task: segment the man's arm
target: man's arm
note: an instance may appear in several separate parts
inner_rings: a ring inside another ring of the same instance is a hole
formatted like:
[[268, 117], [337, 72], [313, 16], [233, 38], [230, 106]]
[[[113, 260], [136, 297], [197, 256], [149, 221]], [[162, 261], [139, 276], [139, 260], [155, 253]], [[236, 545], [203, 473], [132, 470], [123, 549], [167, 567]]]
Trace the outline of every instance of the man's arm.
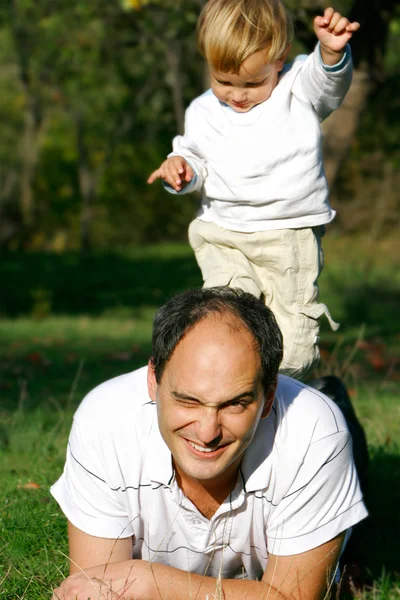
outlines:
[[109, 563], [121, 562], [132, 559], [132, 538], [111, 539], [95, 537], [87, 534], [77, 528], [68, 520], [68, 534], [69, 546], [70, 568], [70, 574], [78, 572], [96, 565], [101, 565]]
[[265, 584], [269, 584], [279, 591], [282, 596], [288, 600], [310, 600], [323, 598], [333, 582], [336, 572], [337, 566], [346, 532], [342, 532], [338, 536], [316, 548], [300, 554], [288, 556], [269, 555], [267, 567], [262, 580]]
[[[53, 595], [53, 600], [104, 600], [119, 597], [128, 600], [160, 600], [168, 596], [178, 600], [186, 600], [191, 597], [196, 597], [200, 600], [213, 596], [226, 600], [250, 600], [265, 597], [269, 593], [273, 593], [275, 600], [315, 600], [322, 599], [333, 578], [344, 537], [344, 533], [317, 548], [301, 554], [286, 557], [270, 555], [267, 568], [261, 582], [235, 579], [224, 579], [219, 581], [214, 578], [198, 575], [156, 563], [139, 560], [130, 560], [126, 558], [129, 548], [126, 540], [113, 541], [89, 536], [71, 526], [70, 542], [71, 546], [71, 557], [79, 566], [92, 564], [100, 558], [106, 563], [93, 566], [82, 571], [76, 566], [75, 573], [65, 580]], [[119, 557], [120, 562], [114, 562]]]

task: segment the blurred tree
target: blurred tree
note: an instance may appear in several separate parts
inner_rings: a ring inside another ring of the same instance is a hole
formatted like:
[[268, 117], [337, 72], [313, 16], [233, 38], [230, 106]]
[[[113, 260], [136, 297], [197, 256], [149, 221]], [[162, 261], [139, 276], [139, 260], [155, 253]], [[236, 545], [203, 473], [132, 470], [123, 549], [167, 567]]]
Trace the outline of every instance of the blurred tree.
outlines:
[[[101, 0], [71, 2], [67, 0], [5, 0], [0, 6], [0, 82], [3, 92], [0, 98], [3, 132], [0, 142], [0, 244], [22, 244], [28, 247], [79, 247], [88, 250], [93, 243], [96, 247], [186, 236], [186, 224], [194, 212], [194, 199], [166, 196], [158, 187], [145, 185], [147, 175], [169, 151], [172, 137], [183, 129], [184, 109], [193, 97], [201, 93], [204, 83], [204, 65], [195, 48], [195, 24], [204, 0], [122, 0], [118, 3]], [[395, 16], [395, 1], [385, 0], [361, 3], [357, 0], [337, 0], [336, 7], [362, 21], [363, 27], [352, 44], [362, 84], [354, 87], [345, 111], [348, 126], [343, 128], [344, 116], [337, 114], [342, 126], [327, 122], [327, 171], [332, 181], [348, 149], [371, 82], [383, 72], [381, 57], [386, 53], [389, 24]], [[316, 44], [311, 19], [330, 3], [324, 0], [286, 0], [294, 15], [296, 27], [296, 53], [310, 50]], [[375, 37], [371, 30], [379, 18], [382, 22]], [[339, 139], [337, 133], [345, 129], [347, 133]]]

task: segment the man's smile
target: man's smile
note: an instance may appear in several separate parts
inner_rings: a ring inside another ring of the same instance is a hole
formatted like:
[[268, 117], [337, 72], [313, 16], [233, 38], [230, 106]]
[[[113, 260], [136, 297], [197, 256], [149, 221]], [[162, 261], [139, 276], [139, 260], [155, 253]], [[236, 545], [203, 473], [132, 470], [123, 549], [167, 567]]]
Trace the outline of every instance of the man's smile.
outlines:
[[215, 458], [222, 454], [227, 447], [227, 444], [210, 447], [205, 446], [198, 444], [193, 441], [183, 437], [182, 438], [190, 452], [195, 455], [204, 458], [208, 459]]

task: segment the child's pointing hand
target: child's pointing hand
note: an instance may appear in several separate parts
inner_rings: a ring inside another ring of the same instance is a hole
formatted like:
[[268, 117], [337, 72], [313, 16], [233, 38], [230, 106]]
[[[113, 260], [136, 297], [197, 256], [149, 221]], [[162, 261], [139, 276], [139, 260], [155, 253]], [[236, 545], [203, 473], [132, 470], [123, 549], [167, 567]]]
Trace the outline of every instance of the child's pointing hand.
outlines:
[[150, 184], [160, 178], [162, 179], [178, 192], [182, 190], [194, 177], [194, 173], [191, 167], [183, 157], [179, 156], [173, 156], [164, 161], [161, 166], [150, 175], [147, 181]]
[[314, 30], [320, 42], [322, 58], [325, 64], [332, 65], [339, 61], [344, 51], [345, 46], [355, 32], [361, 27], [357, 21], [352, 23], [331, 7], [326, 9], [323, 16], [319, 16], [314, 19]]

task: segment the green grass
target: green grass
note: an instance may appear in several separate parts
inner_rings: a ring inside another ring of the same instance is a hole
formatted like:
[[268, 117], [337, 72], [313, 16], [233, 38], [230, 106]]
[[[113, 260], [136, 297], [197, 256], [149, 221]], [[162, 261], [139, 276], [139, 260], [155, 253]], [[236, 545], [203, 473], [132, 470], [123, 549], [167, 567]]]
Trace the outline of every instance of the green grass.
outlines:
[[[184, 245], [166, 245], [84, 257], [74, 254], [4, 254], [1, 261], [0, 336], [1, 373], [0, 442], [0, 598], [37, 600], [49, 597], [51, 589], [67, 571], [67, 548], [65, 520], [49, 494], [48, 488], [61, 472], [72, 414], [84, 394], [100, 382], [145, 364], [150, 352], [151, 325], [154, 312], [163, 301], [178, 291], [201, 284], [200, 276], [190, 249]], [[341, 330], [334, 334], [325, 326], [322, 333], [323, 362], [320, 372], [340, 372], [349, 388], [358, 414], [367, 432], [371, 458], [368, 503], [371, 515], [363, 530], [362, 559], [371, 589], [358, 594], [359, 598], [382, 600], [400, 598], [400, 524], [398, 516], [400, 501], [400, 337], [398, 313], [400, 290], [397, 241], [393, 240], [370, 244], [367, 238], [336, 238], [331, 234], [325, 241], [326, 266], [320, 281], [321, 299], [327, 303], [334, 317], [342, 322]], [[33, 489], [25, 489], [30, 481], [38, 485]]]

